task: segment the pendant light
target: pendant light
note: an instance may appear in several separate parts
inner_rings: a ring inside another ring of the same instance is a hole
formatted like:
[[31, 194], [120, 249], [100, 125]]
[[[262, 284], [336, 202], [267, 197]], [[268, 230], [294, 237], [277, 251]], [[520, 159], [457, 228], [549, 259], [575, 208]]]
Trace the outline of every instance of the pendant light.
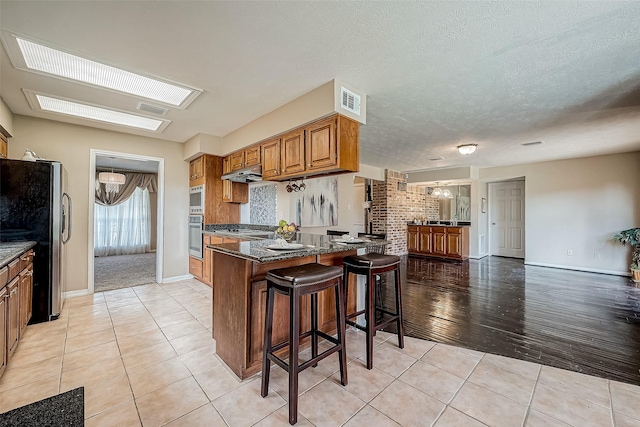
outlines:
[[112, 163], [113, 157], [110, 158], [111, 168], [111, 172], [100, 172], [98, 176], [98, 181], [103, 184], [105, 184], [105, 188], [106, 192], [110, 192], [117, 193], [119, 190], [119, 186], [124, 184], [126, 180], [126, 175], [119, 173], [114, 173]]
[[441, 198], [443, 195], [443, 190], [439, 187], [438, 182], [436, 182], [436, 186], [433, 191], [431, 195], [433, 196], [431, 197]]
[[451, 191], [447, 188], [446, 187], [443, 191], [442, 198], [446, 198], [451, 199], [453, 198], [453, 195]]

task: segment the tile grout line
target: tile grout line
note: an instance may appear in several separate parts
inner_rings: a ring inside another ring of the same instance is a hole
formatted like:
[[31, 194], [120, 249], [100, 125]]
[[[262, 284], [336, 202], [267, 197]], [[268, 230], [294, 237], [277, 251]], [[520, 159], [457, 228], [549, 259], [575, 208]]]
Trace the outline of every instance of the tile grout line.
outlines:
[[527, 405], [527, 409], [525, 412], [525, 416], [522, 422], [521, 426], [524, 427], [527, 420], [530, 414], [531, 410], [531, 405], [533, 401], [534, 395], [536, 391], [542, 367], [540, 364], [538, 367], [538, 371], [536, 375], [536, 378], [534, 382], [534, 386], [530, 397]]
[[614, 427], [616, 426], [615, 418], [614, 414], [613, 401], [611, 390], [611, 383], [608, 379], [607, 381], [608, 391], [610, 402], [610, 407], [611, 425]]

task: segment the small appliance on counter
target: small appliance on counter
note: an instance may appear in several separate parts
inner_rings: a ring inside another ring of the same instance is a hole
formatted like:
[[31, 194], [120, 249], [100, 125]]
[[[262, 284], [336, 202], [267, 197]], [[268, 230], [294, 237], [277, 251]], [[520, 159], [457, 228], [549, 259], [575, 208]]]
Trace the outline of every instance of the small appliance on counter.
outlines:
[[67, 174], [61, 163], [52, 161], [28, 161], [0, 159], [0, 242], [36, 241], [34, 262], [33, 309], [31, 324], [55, 319], [59, 316], [62, 306], [65, 281], [65, 244], [71, 239], [71, 199], [66, 192]]

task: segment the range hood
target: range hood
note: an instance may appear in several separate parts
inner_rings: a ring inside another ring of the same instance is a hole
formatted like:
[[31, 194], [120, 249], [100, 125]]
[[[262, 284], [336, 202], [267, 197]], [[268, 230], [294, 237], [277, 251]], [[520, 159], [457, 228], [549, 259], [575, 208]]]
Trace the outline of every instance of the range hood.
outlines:
[[260, 181], [262, 180], [262, 168], [260, 164], [254, 165], [244, 168], [235, 170], [226, 174], [222, 175], [221, 180], [228, 180], [238, 182], [246, 182], [244, 183]]

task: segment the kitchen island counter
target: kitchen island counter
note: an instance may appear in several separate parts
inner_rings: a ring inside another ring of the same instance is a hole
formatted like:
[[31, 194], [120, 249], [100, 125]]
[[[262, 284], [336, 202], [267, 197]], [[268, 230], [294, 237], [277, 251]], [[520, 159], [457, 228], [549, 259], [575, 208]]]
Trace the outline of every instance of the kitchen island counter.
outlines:
[[[259, 240], [211, 245], [206, 246], [213, 251], [213, 336], [216, 341], [216, 353], [241, 380], [260, 371], [261, 367], [265, 310], [266, 306], [266, 273], [273, 269], [290, 267], [310, 263], [319, 263], [325, 265], [342, 266], [342, 259], [346, 256], [357, 254], [357, 249], [387, 245], [386, 240], [364, 241], [354, 244], [344, 244], [334, 241], [340, 237], [299, 233], [291, 242], [303, 244], [305, 248], [295, 251], [281, 251], [269, 249], [268, 245], [276, 243], [274, 239]], [[276, 293], [274, 313], [273, 342], [280, 342], [288, 337], [289, 319], [289, 306], [288, 299]], [[335, 300], [332, 292], [323, 291], [318, 298], [318, 326], [327, 333], [333, 334], [335, 330]], [[308, 298], [303, 301], [300, 317], [301, 331], [307, 331], [311, 325]], [[354, 276], [350, 281], [351, 288], [347, 303], [349, 313], [355, 311], [357, 295]]]

